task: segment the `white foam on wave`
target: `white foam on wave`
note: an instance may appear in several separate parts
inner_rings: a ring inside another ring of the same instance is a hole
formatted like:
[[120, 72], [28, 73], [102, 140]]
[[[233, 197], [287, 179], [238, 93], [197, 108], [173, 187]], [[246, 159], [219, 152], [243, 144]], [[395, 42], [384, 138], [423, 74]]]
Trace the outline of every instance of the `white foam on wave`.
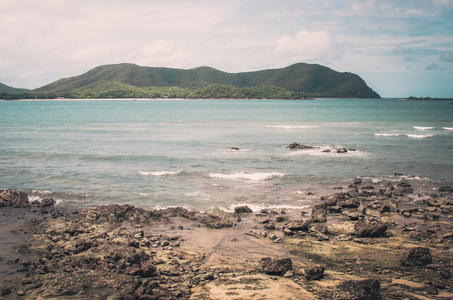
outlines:
[[226, 152], [229, 153], [238, 153], [249, 152], [253, 150], [251, 149], [241, 149], [235, 150], [237, 149], [229, 148], [231, 149], [227, 149]]
[[448, 130], [452, 131], [453, 129], [453, 127], [443, 127], [444, 130]]
[[268, 128], [272, 128], [289, 129], [306, 129], [319, 128], [319, 126], [309, 125], [269, 125], [265, 126]]
[[228, 179], [233, 180], [244, 179], [254, 181], [262, 181], [270, 179], [274, 177], [281, 177], [287, 174], [285, 173], [273, 172], [251, 173], [238, 172], [238, 173], [225, 174], [219, 173], [211, 173], [210, 172], [209, 177], [213, 178]]
[[435, 127], [425, 127], [419, 126], [415, 126], [412, 128], [419, 130], [430, 130], [434, 128]]
[[158, 176], [171, 175], [175, 175], [180, 173], [183, 171], [158, 171], [150, 172], [142, 171], [138, 171], [138, 174], [145, 176]]
[[391, 137], [397, 137], [401, 135], [397, 133], [396, 133], [375, 133], [375, 136]]
[[429, 137], [433, 137], [433, 135], [424, 135], [410, 134], [406, 134], [407, 137], [416, 139], [420, 139]]
[[340, 149], [341, 149], [345, 148], [340, 146], [338, 147], [324, 146], [323, 147], [319, 147], [312, 149], [307, 149], [295, 150], [289, 153], [288, 155], [293, 156], [305, 155], [325, 157], [361, 157], [366, 156], [369, 154], [367, 153], [359, 150], [347, 149], [347, 152], [343, 153], [340, 153], [336, 152]]

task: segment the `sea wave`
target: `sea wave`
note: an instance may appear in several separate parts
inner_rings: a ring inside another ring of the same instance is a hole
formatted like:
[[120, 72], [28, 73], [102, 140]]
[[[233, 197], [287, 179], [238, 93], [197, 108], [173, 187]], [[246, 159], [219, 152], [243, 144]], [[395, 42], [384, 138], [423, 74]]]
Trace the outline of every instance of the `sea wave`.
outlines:
[[397, 133], [396, 133], [375, 133], [375, 136], [391, 137], [396, 137], [401, 135]]
[[144, 171], [138, 171], [138, 174], [145, 176], [160, 176], [171, 175], [175, 175], [180, 173], [183, 171], [156, 171], [152, 172]]
[[265, 126], [268, 128], [272, 128], [289, 129], [307, 129], [318, 128], [321, 126], [309, 125], [269, 125]]
[[412, 127], [417, 130], [430, 130], [434, 128], [435, 127], [427, 127], [417, 126]]
[[451, 130], [449, 131], [453, 130], [453, 127], [443, 127], [444, 130]]
[[274, 177], [281, 177], [286, 175], [286, 173], [273, 172], [269, 172], [251, 173], [238, 172], [238, 173], [225, 174], [221, 173], [209, 173], [209, 177], [213, 178], [228, 179], [236, 180], [239, 179], [244, 179], [254, 181], [262, 181], [270, 179]]
[[430, 134], [432, 135], [427, 135], [411, 134], [406, 134], [407, 137], [416, 139], [420, 139], [429, 137], [433, 137], [435, 135]]

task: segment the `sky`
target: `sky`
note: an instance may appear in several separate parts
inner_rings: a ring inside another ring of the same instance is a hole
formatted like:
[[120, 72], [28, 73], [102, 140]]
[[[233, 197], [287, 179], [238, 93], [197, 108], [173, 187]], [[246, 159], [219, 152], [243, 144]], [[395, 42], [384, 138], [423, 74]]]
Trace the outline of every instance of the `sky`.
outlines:
[[133, 63], [143, 66], [191, 69], [200, 66], [209, 66], [227, 72], [244, 72], [280, 68], [300, 62], [321, 64], [340, 72], [352, 72], [362, 77], [371, 88], [383, 97], [453, 97], [453, 0], [209, 0], [0, 0], [0, 82], [13, 87], [34, 89], [63, 78], [80, 75], [99, 65], [122, 63]]

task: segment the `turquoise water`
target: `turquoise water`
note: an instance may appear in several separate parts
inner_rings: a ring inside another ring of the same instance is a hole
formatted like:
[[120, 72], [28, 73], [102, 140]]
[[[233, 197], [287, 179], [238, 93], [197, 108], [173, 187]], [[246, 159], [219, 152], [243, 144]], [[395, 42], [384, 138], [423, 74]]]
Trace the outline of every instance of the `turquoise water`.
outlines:
[[[225, 208], [244, 203], [257, 206], [303, 206], [327, 192], [334, 186], [347, 186], [350, 180], [358, 176], [378, 185], [387, 181], [408, 181], [421, 189], [432, 189], [453, 182], [453, 106], [450, 101], [406, 101], [390, 99], [369, 100], [328, 99], [311, 101], [253, 100], [140, 100], [0, 101], [0, 186], [6, 188], [21, 188], [37, 198], [52, 197], [64, 203], [83, 205], [126, 203], [144, 207], [184, 206], [197, 209]], [[290, 150], [285, 147], [293, 142], [318, 147], [310, 150]], [[335, 153], [338, 148], [356, 149], [345, 153]], [[400, 172], [405, 176], [394, 176]]]

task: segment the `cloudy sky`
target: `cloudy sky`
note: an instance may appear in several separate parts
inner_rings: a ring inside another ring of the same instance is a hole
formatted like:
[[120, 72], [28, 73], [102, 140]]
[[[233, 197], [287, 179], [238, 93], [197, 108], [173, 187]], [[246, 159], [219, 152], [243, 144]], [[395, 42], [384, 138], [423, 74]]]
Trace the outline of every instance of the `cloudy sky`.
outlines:
[[0, 82], [14, 87], [37, 88], [61, 78], [79, 75], [99, 65], [127, 62], [145, 66], [157, 66], [189, 69], [199, 66], [210, 66], [228, 72], [241, 72], [284, 67], [297, 62], [315, 63], [325, 65], [337, 71], [357, 73], [382, 97], [404, 97], [411, 96], [453, 97], [453, 0], [196, 0], [0, 0]]

